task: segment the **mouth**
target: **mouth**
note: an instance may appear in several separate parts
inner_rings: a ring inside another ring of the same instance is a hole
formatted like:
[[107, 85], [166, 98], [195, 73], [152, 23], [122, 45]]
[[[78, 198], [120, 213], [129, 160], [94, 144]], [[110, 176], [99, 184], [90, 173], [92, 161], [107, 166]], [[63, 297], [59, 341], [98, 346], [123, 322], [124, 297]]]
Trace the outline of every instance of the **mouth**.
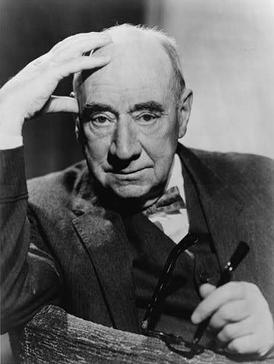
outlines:
[[118, 172], [114, 172], [114, 174], [129, 175], [137, 173], [142, 171], [147, 168], [140, 168], [142, 169], [130, 170], [123, 170]]
[[146, 168], [141, 168], [132, 170], [128, 170], [114, 171], [110, 172], [117, 178], [123, 180], [130, 180], [139, 178], [147, 169], [148, 171], [148, 167], [144, 167]]

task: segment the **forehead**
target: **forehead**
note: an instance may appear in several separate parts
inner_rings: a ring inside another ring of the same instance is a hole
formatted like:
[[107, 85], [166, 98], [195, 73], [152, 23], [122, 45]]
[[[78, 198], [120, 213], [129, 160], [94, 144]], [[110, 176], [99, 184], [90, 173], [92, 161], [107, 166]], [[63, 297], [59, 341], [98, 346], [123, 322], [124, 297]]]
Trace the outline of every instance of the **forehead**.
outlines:
[[172, 69], [169, 57], [163, 47], [158, 40], [150, 36], [131, 36], [121, 40], [113, 37], [113, 43], [97, 51], [95, 55], [107, 55], [111, 57], [110, 63], [106, 66], [87, 77], [80, 87], [80, 92], [82, 104], [93, 102], [106, 102], [117, 103], [144, 102], [148, 100], [154, 100], [162, 103], [166, 98], [170, 88], [170, 82], [172, 75]]

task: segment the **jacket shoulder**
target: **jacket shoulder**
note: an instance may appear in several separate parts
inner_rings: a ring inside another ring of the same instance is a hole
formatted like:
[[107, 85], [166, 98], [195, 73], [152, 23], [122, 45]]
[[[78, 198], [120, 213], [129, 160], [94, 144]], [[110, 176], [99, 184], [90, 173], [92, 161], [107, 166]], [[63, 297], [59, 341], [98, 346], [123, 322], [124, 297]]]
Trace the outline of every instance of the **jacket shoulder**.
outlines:
[[274, 203], [274, 160], [267, 157], [253, 154], [232, 152], [227, 153], [206, 151], [196, 149], [192, 149], [192, 151], [198, 158], [204, 164], [228, 186], [229, 186], [235, 190], [241, 191], [245, 195], [254, 195], [254, 198], [266, 200], [268, 198]]
[[39, 177], [34, 178], [27, 181], [27, 184], [29, 196], [29, 203], [36, 206], [49, 208], [53, 211], [62, 208], [69, 208], [70, 210], [74, 198], [75, 190], [77, 189], [77, 185], [81, 179], [86, 170], [86, 161], [82, 161], [61, 171], [55, 172]]
[[233, 152], [225, 152], [207, 151], [195, 149], [190, 150], [203, 162], [209, 167], [213, 169], [217, 172], [219, 171], [226, 170], [230, 173], [234, 170], [240, 174], [249, 175], [256, 174], [254, 175], [259, 175], [259, 172], [264, 172], [261, 174], [265, 175], [267, 174], [274, 175], [274, 160], [268, 157], [263, 156], [254, 154]]

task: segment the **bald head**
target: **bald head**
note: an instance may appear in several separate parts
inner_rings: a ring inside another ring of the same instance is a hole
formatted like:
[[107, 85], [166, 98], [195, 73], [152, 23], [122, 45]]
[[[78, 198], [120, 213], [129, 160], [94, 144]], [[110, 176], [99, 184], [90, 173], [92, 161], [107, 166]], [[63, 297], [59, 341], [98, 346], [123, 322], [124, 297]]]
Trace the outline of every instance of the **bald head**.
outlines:
[[[158, 62], [164, 73], [170, 72], [170, 90], [178, 100], [185, 87], [185, 83], [181, 69], [180, 59], [179, 58], [175, 41], [162, 32], [154, 29], [124, 24], [105, 29], [104, 32], [110, 35], [112, 42], [109, 46], [96, 50], [96, 54], [101, 55], [107, 55], [111, 57], [111, 63], [115, 62], [120, 64], [120, 68], [127, 57], [127, 62], [130, 62], [134, 68], [134, 62], [144, 63], [144, 67], [146, 62], [146, 67], [150, 68]], [[75, 75], [73, 85], [74, 91], [77, 93], [79, 87], [85, 79], [91, 75], [91, 73], [86, 71], [85, 73]], [[111, 74], [111, 67], [108, 66], [109, 74]], [[158, 73], [157, 77], [160, 78], [162, 74]], [[97, 76], [100, 77], [101, 72], [98, 72]], [[155, 72], [159, 71], [156, 66]]]

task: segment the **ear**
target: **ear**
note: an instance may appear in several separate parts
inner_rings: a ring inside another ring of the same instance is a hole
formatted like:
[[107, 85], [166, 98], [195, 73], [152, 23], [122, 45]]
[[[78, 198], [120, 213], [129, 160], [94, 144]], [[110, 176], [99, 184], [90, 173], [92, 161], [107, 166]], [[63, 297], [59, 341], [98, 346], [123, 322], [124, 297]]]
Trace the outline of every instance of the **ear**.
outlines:
[[179, 138], [181, 138], [185, 135], [191, 111], [192, 104], [193, 98], [193, 94], [191, 90], [186, 88], [185, 88], [180, 98], [179, 105], [178, 113], [179, 129]]
[[[81, 144], [81, 137], [80, 122], [79, 115], [74, 115], [75, 129], [75, 133], [77, 141], [77, 142]], [[75, 92], [73, 91], [70, 92], [70, 97], [75, 98], [76, 98]]]
[[80, 143], [81, 142], [80, 139], [80, 121], [78, 116], [77, 115], [74, 119], [75, 123], [75, 133], [77, 141], [78, 142]]

